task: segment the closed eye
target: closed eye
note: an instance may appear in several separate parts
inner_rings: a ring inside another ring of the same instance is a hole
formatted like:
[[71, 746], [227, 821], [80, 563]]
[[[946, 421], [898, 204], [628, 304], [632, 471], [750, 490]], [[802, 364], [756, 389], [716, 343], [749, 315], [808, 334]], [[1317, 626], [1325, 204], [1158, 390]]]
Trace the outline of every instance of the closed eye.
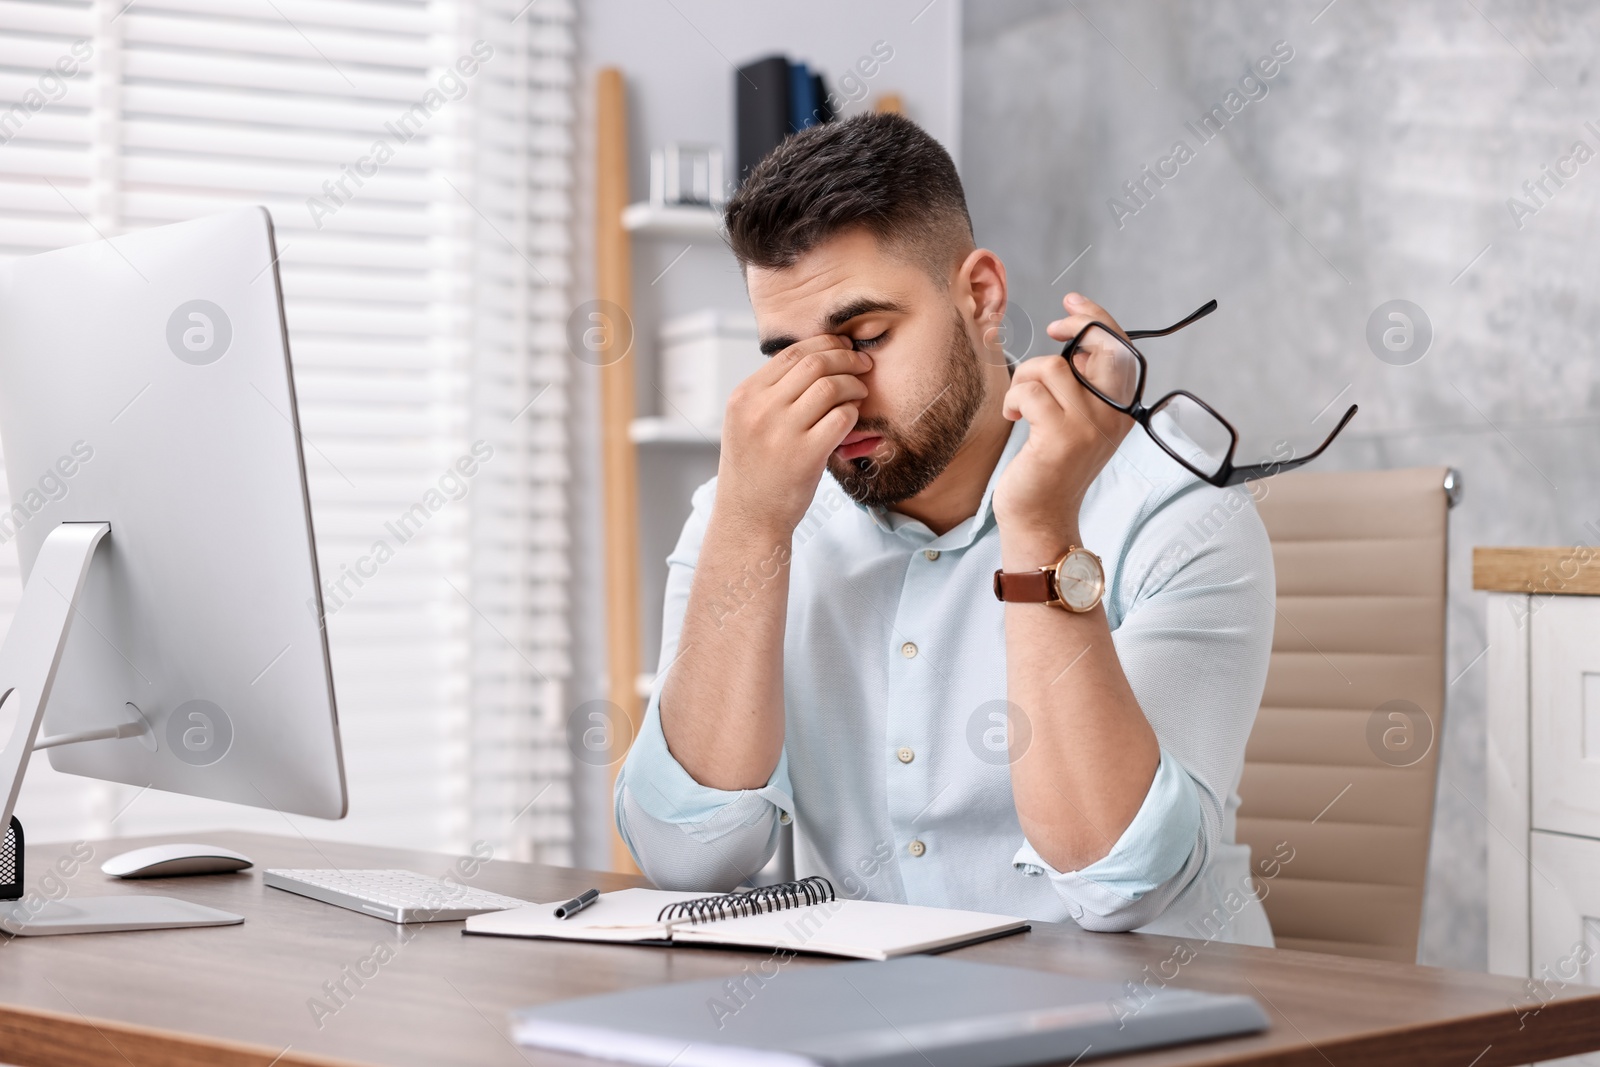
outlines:
[[888, 331], [885, 331], [875, 336], [868, 338], [852, 338], [852, 345], [853, 349], [858, 350], [874, 347], [886, 340]]

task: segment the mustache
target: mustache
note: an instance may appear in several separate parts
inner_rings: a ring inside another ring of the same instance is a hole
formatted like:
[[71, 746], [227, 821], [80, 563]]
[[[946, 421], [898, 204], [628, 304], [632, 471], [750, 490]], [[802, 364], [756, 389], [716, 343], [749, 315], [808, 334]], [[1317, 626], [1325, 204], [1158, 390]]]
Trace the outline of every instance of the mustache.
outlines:
[[883, 436], [887, 439], [893, 437], [895, 428], [889, 420], [881, 416], [872, 416], [858, 419], [851, 432], [871, 433]]

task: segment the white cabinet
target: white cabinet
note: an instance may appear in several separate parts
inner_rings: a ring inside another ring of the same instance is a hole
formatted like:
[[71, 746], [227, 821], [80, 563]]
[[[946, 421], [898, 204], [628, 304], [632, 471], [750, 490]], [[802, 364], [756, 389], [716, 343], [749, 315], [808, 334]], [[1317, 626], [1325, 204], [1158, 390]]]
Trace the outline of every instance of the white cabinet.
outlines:
[[[1600, 572], [1600, 567], [1573, 567], [1576, 549], [1479, 549], [1475, 554], [1475, 586], [1490, 589], [1487, 603], [1487, 748], [1488, 970], [1529, 978], [1524, 999], [1508, 1006], [1536, 1026], [1541, 1002], [1568, 984], [1600, 985]], [[1549, 1062], [1545, 1067], [1600, 1067], [1600, 1054]], [[1503, 591], [1520, 587], [1550, 590], [1539, 594]]]
[[[1530, 956], [1532, 963], [1525, 997], [1513, 1006], [1527, 1025], [1537, 1025], [1541, 1003], [1568, 984], [1600, 985], [1600, 840], [1535, 829], [1531, 831], [1528, 856]], [[1593, 1053], [1543, 1063], [1542, 1067], [1600, 1067], [1600, 1053]]]
[[1553, 596], [1542, 602], [1530, 599], [1529, 684], [1531, 819], [1533, 828], [1600, 839], [1600, 596]]
[[1529, 856], [1532, 875], [1530, 883], [1532, 960], [1538, 961], [1531, 976], [1550, 985], [1560, 982], [1600, 985], [1600, 841], [1535, 830], [1531, 835]]
[[[1490, 826], [1488, 841], [1489, 967], [1492, 972], [1524, 976], [1553, 987], [1563, 983], [1600, 984], [1600, 596], [1563, 592], [1544, 595], [1492, 591], [1488, 597], [1487, 816]], [[1477, 585], [1486, 586], [1480, 559]]]

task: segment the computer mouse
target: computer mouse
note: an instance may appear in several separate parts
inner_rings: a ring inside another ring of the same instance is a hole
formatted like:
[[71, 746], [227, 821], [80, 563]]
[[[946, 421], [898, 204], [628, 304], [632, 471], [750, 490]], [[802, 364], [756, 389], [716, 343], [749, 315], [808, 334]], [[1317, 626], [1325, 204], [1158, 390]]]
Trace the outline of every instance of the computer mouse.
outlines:
[[122, 878], [147, 878], [236, 872], [253, 866], [253, 861], [240, 853], [219, 846], [195, 843], [174, 843], [157, 845], [131, 850], [108, 859], [101, 867], [103, 873]]

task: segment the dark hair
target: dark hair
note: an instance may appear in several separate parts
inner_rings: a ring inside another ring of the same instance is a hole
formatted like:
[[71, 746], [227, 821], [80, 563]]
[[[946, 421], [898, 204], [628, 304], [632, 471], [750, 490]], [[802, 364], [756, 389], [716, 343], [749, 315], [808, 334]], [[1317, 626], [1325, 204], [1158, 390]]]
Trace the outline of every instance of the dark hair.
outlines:
[[948, 152], [915, 122], [895, 113], [873, 113], [813, 126], [787, 138], [755, 167], [726, 206], [725, 219], [729, 243], [740, 265], [776, 269], [787, 268], [824, 241], [852, 227], [865, 227], [887, 246], [912, 257], [942, 283], [957, 260], [973, 247], [972, 228], [959, 176]]

